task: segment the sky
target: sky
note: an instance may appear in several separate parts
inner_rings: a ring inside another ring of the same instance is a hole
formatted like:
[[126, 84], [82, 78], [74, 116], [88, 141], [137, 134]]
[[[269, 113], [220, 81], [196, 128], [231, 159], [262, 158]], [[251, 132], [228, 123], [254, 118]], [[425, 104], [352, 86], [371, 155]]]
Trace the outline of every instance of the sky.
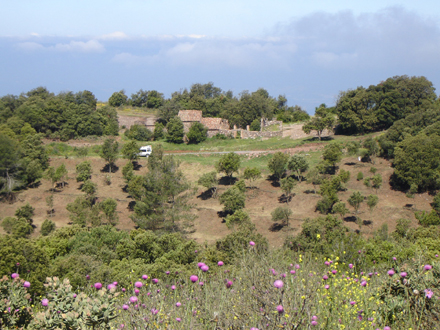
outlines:
[[90, 90], [100, 101], [107, 101], [113, 92], [124, 89], [128, 96], [141, 89], [161, 91], [166, 97], [195, 83], [211, 83], [225, 91], [231, 90], [237, 96], [242, 92], [265, 88], [271, 96], [285, 95], [290, 106], [298, 105], [310, 113], [322, 103], [334, 105], [340, 92], [360, 86], [366, 87], [396, 75], [424, 76], [440, 89], [440, 1], [386, 0], [353, 1], [339, 0], [186, 0], [62, 0], [1, 0], [2, 16], [0, 23], [0, 96], [11, 94], [17, 95], [42, 85], [54, 92]]

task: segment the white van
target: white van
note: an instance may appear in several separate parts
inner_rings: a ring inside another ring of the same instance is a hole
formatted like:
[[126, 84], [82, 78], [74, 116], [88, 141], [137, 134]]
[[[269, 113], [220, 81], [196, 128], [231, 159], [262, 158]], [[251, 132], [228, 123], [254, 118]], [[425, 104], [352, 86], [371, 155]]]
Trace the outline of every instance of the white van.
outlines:
[[148, 146], [144, 146], [140, 147], [139, 151], [141, 151], [137, 154], [141, 157], [149, 157], [152, 151], [152, 149], [151, 145], [146, 145]]

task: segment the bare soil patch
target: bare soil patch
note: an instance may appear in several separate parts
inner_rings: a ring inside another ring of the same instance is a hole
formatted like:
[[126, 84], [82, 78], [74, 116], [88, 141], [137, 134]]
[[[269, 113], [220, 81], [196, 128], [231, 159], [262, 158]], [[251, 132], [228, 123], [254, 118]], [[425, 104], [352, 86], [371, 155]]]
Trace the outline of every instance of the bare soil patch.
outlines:
[[[277, 247], [283, 244], [286, 237], [299, 232], [304, 219], [320, 216], [314, 209], [320, 196], [312, 193], [313, 186], [303, 182], [294, 187], [294, 196], [288, 204], [278, 202], [282, 194], [281, 189], [273, 186], [267, 178], [262, 178], [253, 184], [258, 188], [247, 190], [246, 209], [259, 232], [268, 238], [271, 247]], [[433, 197], [426, 194], [418, 194], [413, 198], [408, 198], [404, 193], [392, 190], [388, 182], [393, 170], [386, 160], [378, 159], [374, 166], [383, 178], [383, 185], [377, 192], [379, 203], [376, 209], [370, 212], [365, 202], [361, 207], [358, 215], [366, 225], [361, 227], [361, 233], [369, 236], [386, 223], [390, 232], [395, 229], [396, 221], [400, 218], [410, 219], [413, 226], [418, 226], [413, 211], [420, 210], [430, 210]], [[60, 157], [51, 159], [51, 166], [57, 167], [63, 163], [67, 167], [69, 178], [65, 187], [53, 193], [55, 213], [52, 219], [47, 213], [46, 197], [51, 194], [51, 183], [45, 179], [37, 188], [30, 188], [18, 194], [17, 202], [13, 204], [1, 203], [1, 218], [14, 215], [15, 210], [29, 202], [35, 209], [34, 223], [37, 227], [33, 236], [38, 236], [43, 220], [50, 218], [60, 227], [67, 226], [71, 220], [65, 206], [83, 193], [79, 189], [81, 183], [76, 182], [75, 166], [86, 159]], [[100, 172], [106, 163], [98, 157], [86, 157], [93, 165], [92, 181], [98, 184], [98, 201], [110, 197], [118, 200], [119, 229], [129, 230], [135, 227], [129, 216], [131, 212], [128, 207], [132, 200], [124, 190], [125, 183], [122, 177], [122, 168], [127, 162], [123, 159], [117, 160], [118, 171], [112, 174]], [[190, 201], [195, 205], [194, 212], [198, 217], [194, 223], [194, 231], [190, 237], [201, 243], [206, 242], [212, 243], [230, 233], [219, 213], [222, 209], [218, 198], [203, 199], [198, 197], [205, 189], [199, 185], [197, 194]], [[363, 172], [364, 178], [374, 175], [369, 172], [371, 164], [361, 163], [355, 157], [343, 159], [340, 168], [351, 171], [351, 178], [347, 185], [347, 190], [339, 193], [339, 198], [345, 202], [353, 192], [358, 190], [365, 196], [377, 193], [374, 189], [364, 186], [363, 181], [356, 181], [357, 172]], [[284, 205], [291, 207], [294, 216], [288, 227], [274, 225], [271, 219], [271, 212], [277, 207]], [[214, 169], [214, 164], [205, 167], [197, 163], [184, 163], [180, 166], [190, 182], [196, 182], [201, 175]], [[295, 153], [310, 147], [321, 148], [320, 144], [313, 146], [304, 146], [285, 150], [289, 153]], [[147, 172], [146, 159], [141, 159], [139, 163], [143, 166], [136, 172], [141, 175]], [[345, 225], [352, 230], [358, 230], [359, 226], [354, 222], [346, 220]], [[222, 194], [229, 186], [220, 184], [217, 195]], [[109, 174], [111, 178], [111, 185], [107, 185], [104, 179]], [[355, 216], [347, 213], [346, 217]], [[352, 210], [347, 202], [347, 207]]]

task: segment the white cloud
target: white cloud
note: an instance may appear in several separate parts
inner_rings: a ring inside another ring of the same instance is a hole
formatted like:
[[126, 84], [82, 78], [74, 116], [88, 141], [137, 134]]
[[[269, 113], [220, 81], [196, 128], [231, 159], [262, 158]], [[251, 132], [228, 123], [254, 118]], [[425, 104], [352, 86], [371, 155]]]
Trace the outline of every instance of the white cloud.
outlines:
[[52, 47], [54, 50], [66, 52], [84, 52], [88, 53], [93, 52], [101, 52], [105, 51], [105, 49], [103, 45], [97, 41], [95, 40], [90, 40], [86, 42], [78, 41], [71, 41], [70, 43], [66, 44], [59, 43]]

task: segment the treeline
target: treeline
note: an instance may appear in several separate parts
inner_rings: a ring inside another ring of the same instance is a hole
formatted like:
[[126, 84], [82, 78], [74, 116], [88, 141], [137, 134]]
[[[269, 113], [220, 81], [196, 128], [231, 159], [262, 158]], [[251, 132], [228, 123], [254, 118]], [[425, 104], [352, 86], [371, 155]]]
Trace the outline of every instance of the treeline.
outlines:
[[376, 85], [372, 85], [367, 88], [361, 87], [341, 93], [335, 108], [338, 118], [339, 127], [344, 134], [361, 134], [388, 129], [385, 133], [373, 140], [378, 154], [393, 161], [394, 172], [391, 183], [395, 188], [402, 190], [408, 190], [410, 194], [431, 190], [436, 190], [440, 188], [440, 103], [432, 83], [424, 77], [395, 76]]
[[57, 95], [50, 93], [45, 87], [39, 87], [28, 92], [18, 96], [12, 95], [7, 95], [0, 98], [0, 133], [8, 136], [14, 139], [19, 139], [27, 135], [35, 133], [43, 133], [46, 137], [65, 141], [75, 138], [93, 135], [97, 136], [108, 135], [117, 135], [119, 130], [116, 110], [108, 106], [97, 108], [97, 101], [94, 95], [89, 91], [83, 91], [75, 93], [69, 92], [60, 93]]
[[128, 97], [124, 91], [114, 92], [107, 102], [111, 107], [119, 107], [125, 105], [129, 105], [135, 107], [153, 109], [158, 109], [159, 120], [165, 125], [172, 118], [176, 116], [179, 110], [201, 110], [204, 117], [219, 117], [227, 119], [232, 127], [234, 125], [244, 128], [255, 120], [259, 121], [262, 116], [270, 119], [275, 118], [284, 122], [295, 122], [309, 119], [309, 115], [298, 106], [287, 106], [287, 99], [280, 94], [277, 98], [270, 96], [266, 89], [261, 88], [254, 92], [244, 91], [237, 97], [230, 91], [223, 91], [221, 88], [215, 87], [212, 82], [206, 84], [193, 84], [189, 90], [185, 89], [172, 93], [171, 98], [165, 99], [163, 94], [154, 90], [150, 91], [140, 90]]

